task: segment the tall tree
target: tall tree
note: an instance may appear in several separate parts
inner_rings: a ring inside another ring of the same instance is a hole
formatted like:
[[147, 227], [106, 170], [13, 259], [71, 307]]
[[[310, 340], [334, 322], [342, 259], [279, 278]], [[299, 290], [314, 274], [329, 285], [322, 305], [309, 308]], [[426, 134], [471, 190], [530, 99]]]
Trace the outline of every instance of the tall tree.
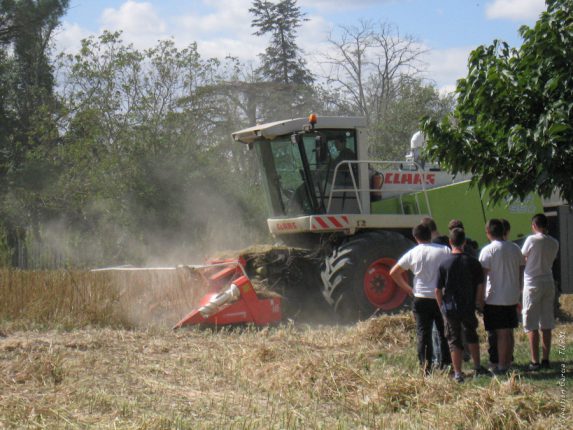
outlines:
[[50, 62], [50, 51], [53, 33], [69, 4], [69, 0], [3, 0], [0, 5], [3, 11], [2, 22], [4, 29], [0, 29], [0, 33], [4, 35], [4, 41], [10, 44], [15, 68], [12, 77], [16, 95], [12, 100], [14, 109], [19, 117], [19, 135], [17, 139], [25, 146], [38, 144], [37, 138], [30, 140], [30, 134], [36, 114], [43, 106], [53, 107], [54, 100], [53, 95], [54, 79], [52, 66]]
[[296, 0], [282, 0], [276, 3], [266, 0], [254, 0], [252, 6], [249, 10], [254, 16], [251, 26], [257, 29], [254, 34], [261, 37], [270, 33], [271, 39], [264, 53], [260, 55], [261, 61], [260, 72], [265, 79], [276, 83], [310, 85], [313, 81], [312, 75], [305, 65], [301, 50], [296, 43], [296, 31], [306, 19], [305, 14], [301, 12]]
[[53, 182], [54, 170], [50, 153], [59, 137], [59, 129], [57, 123], [58, 107], [54, 92], [54, 79], [50, 56], [50, 51], [53, 33], [69, 4], [69, 0], [0, 0], [0, 41], [2, 48], [0, 55], [0, 91], [2, 92], [0, 114], [0, 198], [2, 202], [0, 216], [3, 220], [11, 243], [22, 238], [22, 225], [31, 225], [36, 232], [40, 213], [50, 209], [40, 196], [46, 186]]
[[123, 43], [120, 33], [104, 32], [101, 36], [84, 40], [79, 54], [60, 56], [61, 97], [69, 113], [66, 117], [66, 131], [61, 156], [64, 172], [58, 185], [62, 219], [73, 230], [81, 232], [81, 249], [96, 249], [92, 254], [107, 263], [133, 262], [149, 256], [171, 253], [178, 247], [186, 249], [180, 259], [193, 254], [196, 258], [209, 248], [210, 234], [220, 235], [231, 228], [231, 222], [218, 223], [224, 213], [232, 213], [241, 226], [240, 233], [229, 239], [227, 246], [246, 237], [265, 225], [256, 210], [260, 193], [252, 193], [243, 174], [246, 169], [235, 154], [245, 148], [230, 139], [230, 133], [244, 125], [235, 124], [234, 100], [226, 96], [228, 85], [220, 83], [233, 76], [218, 60], [201, 58], [194, 43], [183, 49], [177, 48], [172, 41], [163, 41], [143, 52]]
[[426, 120], [423, 126], [428, 142], [427, 151], [430, 157], [436, 160], [453, 173], [462, 172], [474, 174], [474, 182], [488, 188], [494, 198], [499, 199], [510, 196], [522, 198], [534, 190], [546, 197], [558, 189], [563, 199], [573, 204], [573, 181], [571, 172], [573, 164], [573, 53], [573, 0], [547, 0], [547, 11], [543, 12], [533, 28], [525, 26], [519, 30], [524, 42], [519, 49], [511, 48], [504, 42], [496, 41], [489, 46], [480, 46], [470, 54], [467, 77], [458, 81], [457, 89], [458, 103], [453, 114], [442, 121]]

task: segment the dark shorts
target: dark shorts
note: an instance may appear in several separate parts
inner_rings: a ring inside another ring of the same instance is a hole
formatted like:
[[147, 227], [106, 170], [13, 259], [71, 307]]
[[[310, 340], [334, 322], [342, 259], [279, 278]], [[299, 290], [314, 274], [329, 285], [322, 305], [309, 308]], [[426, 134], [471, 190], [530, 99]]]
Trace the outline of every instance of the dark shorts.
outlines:
[[473, 344], [479, 342], [478, 334], [477, 333], [478, 321], [475, 315], [475, 312], [468, 312], [467, 315], [462, 318], [453, 318], [444, 316], [445, 334], [451, 352], [456, 349], [463, 349], [463, 342], [462, 331], [467, 343]]
[[501, 329], [515, 329], [518, 325], [517, 305], [504, 306], [502, 305], [486, 305], [484, 307], [484, 323], [486, 331]]

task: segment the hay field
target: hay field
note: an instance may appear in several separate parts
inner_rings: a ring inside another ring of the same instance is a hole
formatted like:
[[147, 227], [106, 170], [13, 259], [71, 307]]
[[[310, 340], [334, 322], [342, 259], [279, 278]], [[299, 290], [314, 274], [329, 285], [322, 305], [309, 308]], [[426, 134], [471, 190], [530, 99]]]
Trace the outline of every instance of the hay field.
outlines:
[[[447, 374], [437, 372], [425, 378], [418, 369], [415, 361], [413, 320], [409, 313], [370, 320], [353, 326], [311, 326], [298, 322], [265, 329], [247, 328], [216, 331], [194, 329], [174, 332], [168, 328], [174, 318], [165, 303], [179, 306], [187, 312], [185, 301], [192, 303], [197, 297], [186, 289], [194, 274], [133, 275], [133, 279], [89, 273], [0, 271], [0, 428], [101, 429], [372, 429], [380, 428], [569, 429], [573, 420], [572, 396], [573, 384], [573, 296], [563, 297], [564, 318], [555, 331], [553, 368], [534, 374], [524, 370], [527, 359], [526, 339], [521, 331], [516, 332], [516, 372], [509, 377], [468, 379], [462, 386], [452, 381]], [[162, 304], [158, 286], [171, 283]], [[146, 286], [153, 294], [138, 291]]]
[[0, 320], [9, 321], [18, 326], [29, 328], [34, 326], [67, 328], [71, 329], [88, 326], [120, 327], [125, 328], [171, 327], [184, 315], [196, 305], [208, 288], [206, 281], [199, 271], [186, 267], [182, 267], [172, 270], [100, 271], [96, 272], [76, 271], [38, 271], [0, 270]]

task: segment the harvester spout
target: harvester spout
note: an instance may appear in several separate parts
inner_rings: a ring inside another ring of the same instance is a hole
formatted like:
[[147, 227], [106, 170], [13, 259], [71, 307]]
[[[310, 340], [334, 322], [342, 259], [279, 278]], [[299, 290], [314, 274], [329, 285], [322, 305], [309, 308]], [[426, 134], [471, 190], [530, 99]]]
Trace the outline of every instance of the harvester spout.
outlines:
[[213, 292], [204, 296], [196, 310], [194, 310], [175, 325], [174, 330], [189, 325], [208, 325], [217, 326], [234, 324], [251, 323], [259, 325], [264, 325], [279, 322], [282, 318], [280, 297], [259, 299], [248, 277], [243, 275], [235, 279], [227, 289], [222, 292]]
[[201, 306], [198, 310], [202, 317], [206, 319], [212, 316], [221, 309], [224, 305], [229, 304], [237, 300], [240, 296], [240, 292], [238, 287], [233, 283], [228, 289], [210, 298], [208, 303], [203, 306]]

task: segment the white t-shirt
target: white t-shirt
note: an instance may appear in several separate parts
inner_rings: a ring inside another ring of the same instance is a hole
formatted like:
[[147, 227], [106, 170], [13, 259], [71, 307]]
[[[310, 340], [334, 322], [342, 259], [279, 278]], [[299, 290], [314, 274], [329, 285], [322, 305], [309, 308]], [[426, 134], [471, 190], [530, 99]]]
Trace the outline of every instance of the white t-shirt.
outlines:
[[520, 276], [521, 266], [525, 266], [525, 261], [518, 246], [512, 242], [495, 240], [483, 248], [479, 256], [479, 260], [483, 267], [489, 270], [487, 277], [485, 296], [485, 300], [486, 304], [495, 305], [505, 305], [503, 306], [516, 305], [519, 301], [521, 292], [520, 281]]
[[451, 252], [449, 248], [442, 245], [430, 243], [422, 243], [413, 248], [401, 257], [397, 263], [402, 269], [411, 271], [414, 275], [413, 292], [415, 297], [426, 298], [435, 298], [435, 289], [437, 285], [439, 273], [439, 266]]
[[527, 287], [536, 283], [542, 283], [553, 280], [552, 270], [552, 266], [557, 254], [559, 247], [559, 242], [552, 237], [541, 233], [537, 233], [527, 237], [521, 250], [522, 254], [526, 257], [526, 262], [524, 274], [524, 282]]

